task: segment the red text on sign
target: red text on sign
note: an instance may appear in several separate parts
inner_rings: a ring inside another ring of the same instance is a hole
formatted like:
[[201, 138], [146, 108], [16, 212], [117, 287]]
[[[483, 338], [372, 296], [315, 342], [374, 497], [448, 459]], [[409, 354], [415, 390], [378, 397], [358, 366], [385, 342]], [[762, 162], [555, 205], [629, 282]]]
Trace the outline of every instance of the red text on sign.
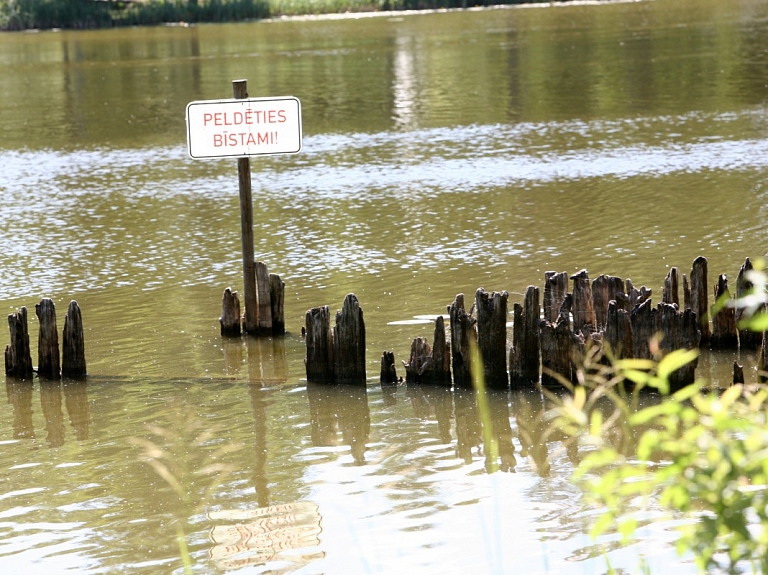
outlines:
[[203, 115], [203, 122], [204, 126], [212, 125], [217, 126], [230, 126], [243, 125], [266, 124], [283, 123], [287, 121], [285, 110], [248, 110], [244, 111], [205, 113]]

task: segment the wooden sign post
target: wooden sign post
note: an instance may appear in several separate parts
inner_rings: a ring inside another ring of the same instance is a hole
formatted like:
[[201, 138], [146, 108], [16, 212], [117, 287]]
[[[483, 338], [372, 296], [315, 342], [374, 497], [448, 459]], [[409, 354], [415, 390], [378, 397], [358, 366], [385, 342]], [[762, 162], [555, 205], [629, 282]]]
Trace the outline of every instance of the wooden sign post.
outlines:
[[234, 80], [233, 85], [233, 100], [192, 101], [187, 107], [187, 130], [188, 152], [191, 158], [198, 159], [236, 157], [238, 161], [245, 306], [244, 331], [250, 334], [259, 333], [258, 308], [254, 254], [253, 216], [250, 164], [250, 156], [299, 153], [302, 145], [301, 113], [299, 100], [292, 97], [260, 98], [248, 98], [246, 80]]

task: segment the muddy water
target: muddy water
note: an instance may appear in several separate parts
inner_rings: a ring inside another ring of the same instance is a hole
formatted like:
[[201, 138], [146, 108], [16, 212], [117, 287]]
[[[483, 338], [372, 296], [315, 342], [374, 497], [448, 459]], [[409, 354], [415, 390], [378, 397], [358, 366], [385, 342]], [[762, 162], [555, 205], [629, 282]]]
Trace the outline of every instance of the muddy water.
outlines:
[[[0, 34], [0, 304], [7, 314], [51, 296], [61, 311], [75, 298], [84, 312], [89, 380], [60, 386], [6, 382], [8, 403], [0, 410], [0, 554], [3, 564], [21, 572], [148, 573], [183, 572], [176, 528], [182, 525], [196, 572], [404, 573], [471, 572], [604, 573], [603, 549], [586, 535], [589, 517], [569, 479], [575, 457], [557, 441], [541, 442], [539, 394], [492, 397], [499, 438], [516, 449], [501, 464], [509, 473], [488, 473], [474, 403], [462, 394], [400, 388], [384, 392], [378, 385], [378, 360], [384, 348], [405, 360], [412, 338], [432, 333], [429, 317], [442, 313], [457, 293], [505, 289], [516, 302], [529, 284], [542, 285], [545, 269], [625, 276], [658, 292], [671, 266], [686, 274], [697, 255], [709, 258], [710, 277], [724, 272], [733, 280], [744, 258], [766, 256], [765, 199], [768, 170], [768, 9], [761, 1], [666, 1], [523, 8], [470, 12], [99, 31]], [[302, 102], [304, 145], [302, 154], [253, 161], [256, 254], [286, 281], [286, 338], [225, 341], [218, 336], [221, 293], [226, 286], [242, 290], [236, 161], [193, 161], [186, 155], [184, 110], [188, 101], [227, 98], [237, 78], [247, 78], [251, 96], [296, 95]], [[369, 372], [368, 393], [318, 389], [305, 383], [300, 331], [306, 309], [325, 304], [336, 310], [350, 291], [358, 295], [366, 319]], [[689, 560], [675, 558], [669, 521], [645, 525], [642, 541], [620, 551], [606, 538], [613, 567], [636, 573], [642, 555], [659, 574], [673, 561], [681, 572], [694, 572]], [[184, 502], [143, 458], [145, 441], [166, 448], [161, 459], [189, 496]], [[699, 373], [715, 381], [727, 378], [735, 354], [704, 354]], [[215, 475], [194, 474], [213, 462], [227, 465]], [[33, 312], [30, 332], [34, 350], [38, 329]], [[749, 379], [754, 359], [744, 355]]]

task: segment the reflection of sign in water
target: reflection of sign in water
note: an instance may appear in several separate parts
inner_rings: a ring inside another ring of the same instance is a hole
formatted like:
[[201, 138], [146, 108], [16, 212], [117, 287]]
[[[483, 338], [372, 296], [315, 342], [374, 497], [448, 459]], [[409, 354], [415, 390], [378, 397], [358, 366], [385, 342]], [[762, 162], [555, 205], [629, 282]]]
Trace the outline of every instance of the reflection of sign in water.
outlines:
[[208, 514], [209, 519], [219, 522], [230, 521], [238, 523], [230, 525], [217, 525], [210, 531], [210, 538], [215, 544], [209, 555], [221, 569], [233, 569], [253, 565], [259, 565], [274, 561], [289, 562], [297, 569], [313, 561], [324, 557], [324, 552], [318, 551], [298, 554], [294, 551], [319, 545], [320, 524], [321, 518], [317, 505], [310, 502], [297, 502], [249, 510], [216, 511]]

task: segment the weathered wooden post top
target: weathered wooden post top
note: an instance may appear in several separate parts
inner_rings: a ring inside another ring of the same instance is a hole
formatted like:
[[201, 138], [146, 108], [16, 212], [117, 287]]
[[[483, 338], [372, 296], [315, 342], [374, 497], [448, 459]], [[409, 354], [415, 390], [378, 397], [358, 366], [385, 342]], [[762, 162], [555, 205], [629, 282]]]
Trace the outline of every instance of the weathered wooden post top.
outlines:
[[245, 317], [244, 326], [246, 333], [259, 333], [255, 272], [252, 199], [251, 190], [250, 157], [255, 156], [300, 153], [302, 145], [301, 109], [299, 99], [292, 97], [248, 98], [246, 80], [234, 80], [233, 85], [233, 99], [194, 101], [187, 105], [186, 114], [188, 154], [192, 159], [237, 158], [240, 198], [245, 304]]

